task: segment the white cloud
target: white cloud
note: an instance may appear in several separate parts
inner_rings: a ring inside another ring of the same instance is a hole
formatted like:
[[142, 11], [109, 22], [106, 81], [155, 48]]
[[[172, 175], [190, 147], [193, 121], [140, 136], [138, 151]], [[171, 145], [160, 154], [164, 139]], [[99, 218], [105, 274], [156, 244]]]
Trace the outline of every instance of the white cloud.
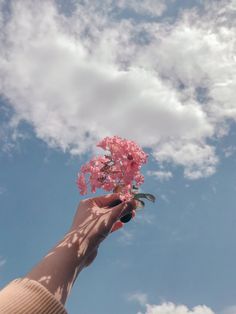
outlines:
[[11, 116], [9, 108], [5, 106], [1, 106], [1, 101], [3, 101], [0, 96], [0, 117], [1, 121], [0, 126], [0, 148], [1, 146], [0, 152], [3, 152], [9, 154], [10, 156], [14, 150], [18, 149], [18, 151], [20, 146], [19, 143], [23, 140], [25, 140], [28, 136], [21, 131], [15, 127], [14, 119], [11, 119]]
[[151, 176], [153, 176], [159, 180], [162, 181], [167, 181], [173, 177], [173, 176], [172, 172], [168, 171], [147, 171], [147, 174]]
[[196, 99], [198, 88], [201, 88], [200, 93], [205, 93], [204, 106], [204, 110], [208, 116], [208, 120], [217, 123], [227, 118], [236, 120], [235, 90], [236, 78], [235, 42], [236, 26], [232, 15], [232, 11], [236, 12], [233, 6], [233, 1], [206, 1], [206, 13], [200, 16], [196, 11], [187, 12], [172, 26], [166, 25], [162, 25], [161, 30], [156, 35], [156, 39], [146, 49], [145, 53], [141, 52], [137, 63], [143, 62], [149, 65], [150, 69], [154, 67], [161, 75], [177, 84], [181, 83], [184, 88], [181, 93], [184, 100]]
[[181, 145], [181, 143], [177, 142], [167, 142], [159, 146], [159, 151], [155, 152], [154, 151], [154, 155], [159, 162], [169, 161], [179, 165], [185, 166], [184, 175], [190, 179], [197, 179], [201, 177], [203, 172], [207, 176], [212, 175], [215, 171], [215, 167], [218, 163], [218, 159], [215, 154], [215, 148], [205, 143], [199, 143], [189, 142]]
[[145, 312], [139, 312], [136, 314], [214, 314], [214, 312], [208, 307], [204, 305], [200, 305], [195, 307], [191, 309], [184, 305], [176, 305], [173, 303], [163, 303], [160, 305], [154, 305], [146, 304], [146, 308]]
[[129, 300], [127, 301], [137, 301], [140, 305], [144, 305], [147, 304], [148, 300], [148, 298], [147, 294], [140, 292], [136, 292], [131, 294], [129, 294], [127, 299]]
[[[207, 306], [205, 305], [200, 305], [196, 306], [191, 309], [185, 305], [181, 304], [177, 305], [171, 302], [164, 302], [161, 304], [155, 305], [157, 304], [149, 304], [148, 301], [148, 296], [146, 293], [138, 292], [134, 292], [136, 293], [132, 293], [127, 297], [128, 301], [134, 301], [138, 302], [141, 306], [145, 307], [145, 311], [139, 312], [136, 314], [215, 314], [215, 312]], [[221, 313], [224, 314], [231, 314], [231, 312], [227, 312], [225, 313]]]
[[236, 150], [236, 146], [232, 145], [229, 146], [223, 149], [224, 154], [226, 158], [230, 157], [235, 154]]
[[[9, 101], [14, 109], [14, 124], [24, 120], [32, 125], [37, 136], [53, 147], [58, 147], [73, 154], [79, 154], [89, 151], [97, 140], [105, 136], [115, 134], [135, 140], [141, 145], [153, 149], [153, 155], [159, 163], [170, 162], [184, 167], [184, 176], [194, 179], [215, 173], [218, 161], [213, 144], [209, 145], [209, 139], [222, 136], [228, 132], [228, 120], [236, 120], [235, 92], [236, 76], [235, 53], [235, 33], [233, 1], [208, 2], [202, 15], [194, 11], [187, 11], [175, 23], [170, 25], [166, 21], [154, 22], [145, 22], [138, 20], [115, 19], [112, 13], [117, 6], [112, 0], [108, 0], [100, 7], [93, 1], [86, 0], [84, 6], [79, 2], [72, 15], [66, 16], [59, 13], [53, 1], [26, 0], [23, 2], [13, 1], [11, 16], [6, 24], [2, 25], [0, 40], [0, 91]], [[145, 2], [130, 1], [129, 6], [139, 11], [152, 10], [157, 16], [162, 9], [155, 7], [156, 2], [150, 0]]]

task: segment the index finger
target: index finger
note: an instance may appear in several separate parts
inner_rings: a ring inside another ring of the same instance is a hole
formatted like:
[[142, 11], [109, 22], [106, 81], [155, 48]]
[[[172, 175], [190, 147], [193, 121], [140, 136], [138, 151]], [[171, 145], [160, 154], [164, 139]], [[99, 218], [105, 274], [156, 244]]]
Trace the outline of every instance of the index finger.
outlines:
[[92, 200], [100, 207], [113, 207], [123, 202], [120, 200], [120, 196], [119, 193], [110, 193], [112, 194], [102, 195], [104, 196], [94, 197]]

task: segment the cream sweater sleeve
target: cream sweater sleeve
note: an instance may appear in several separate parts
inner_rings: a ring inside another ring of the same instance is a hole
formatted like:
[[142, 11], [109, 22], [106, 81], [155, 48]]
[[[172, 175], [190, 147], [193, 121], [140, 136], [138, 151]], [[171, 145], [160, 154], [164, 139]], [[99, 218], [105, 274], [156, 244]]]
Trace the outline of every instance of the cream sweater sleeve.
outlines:
[[19, 278], [12, 281], [0, 291], [0, 313], [3, 314], [68, 314], [61, 302], [56, 299], [46, 288], [36, 281], [25, 278]]

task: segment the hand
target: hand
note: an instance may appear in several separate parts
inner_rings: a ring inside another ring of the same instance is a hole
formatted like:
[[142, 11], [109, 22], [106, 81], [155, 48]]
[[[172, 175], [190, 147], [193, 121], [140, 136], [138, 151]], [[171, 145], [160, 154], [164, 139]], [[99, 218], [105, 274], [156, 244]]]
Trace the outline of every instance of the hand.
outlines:
[[[97, 249], [99, 245], [110, 233], [115, 231], [123, 227], [124, 223], [120, 222], [120, 218], [128, 214], [132, 214], [133, 218], [135, 215], [135, 209], [137, 208], [138, 204], [134, 199], [130, 201], [126, 202], [120, 200], [118, 192], [111, 194], [105, 195], [98, 197], [85, 199], [80, 202], [71, 227], [69, 233], [74, 232], [78, 233], [79, 250], [86, 251], [87, 258], [86, 265], [87, 266], [93, 261], [97, 253]], [[84, 249], [82, 248], [84, 245]]]
[[83, 268], [91, 264], [97, 254], [97, 250], [100, 243], [106, 238], [108, 234], [122, 227], [123, 223], [119, 219], [130, 212], [134, 215], [137, 204], [135, 200], [128, 202], [121, 202], [118, 193], [82, 200], [79, 205], [69, 232], [64, 236], [62, 240], [53, 247], [49, 252], [31, 271], [26, 274], [25, 278], [36, 280], [55, 296], [58, 300], [64, 304], [76, 278]]

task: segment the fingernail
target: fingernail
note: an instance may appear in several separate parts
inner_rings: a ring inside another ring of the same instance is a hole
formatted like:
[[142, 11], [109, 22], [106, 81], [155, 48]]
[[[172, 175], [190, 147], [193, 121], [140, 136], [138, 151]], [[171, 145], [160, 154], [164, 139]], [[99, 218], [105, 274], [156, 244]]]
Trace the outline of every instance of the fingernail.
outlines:
[[127, 214], [124, 216], [120, 218], [120, 221], [124, 223], [125, 223], [129, 222], [132, 218], [132, 213], [128, 213], [130, 214]]
[[126, 211], [131, 211], [133, 208], [133, 204], [131, 202], [127, 202], [125, 205], [125, 209], [124, 207], [125, 211], [128, 210]]
[[139, 201], [135, 200], [135, 206], [137, 209], [138, 205], [139, 207], [140, 205]]
[[117, 200], [114, 200], [110, 203], [108, 207], [110, 208], [118, 205], [122, 203], [123, 202], [119, 199], [115, 199]]

